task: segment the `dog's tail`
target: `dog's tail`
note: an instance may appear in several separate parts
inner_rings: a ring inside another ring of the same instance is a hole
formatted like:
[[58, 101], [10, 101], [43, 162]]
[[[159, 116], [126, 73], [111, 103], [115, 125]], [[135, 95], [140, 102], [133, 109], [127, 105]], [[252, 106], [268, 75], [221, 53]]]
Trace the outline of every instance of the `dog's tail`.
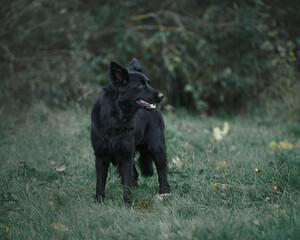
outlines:
[[144, 153], [140, 153], [139, 159], [138, 160], [142, 175], [146, 177], [149, 177], [153, 175], [153, 162], [152, 158], [148, 155]]

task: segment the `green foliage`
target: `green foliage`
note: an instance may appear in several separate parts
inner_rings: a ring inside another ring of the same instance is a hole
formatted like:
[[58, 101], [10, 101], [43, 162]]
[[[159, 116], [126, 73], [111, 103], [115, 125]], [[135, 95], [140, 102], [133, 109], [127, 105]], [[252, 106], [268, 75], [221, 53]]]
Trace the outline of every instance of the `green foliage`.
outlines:
[[299, 3], [287, 4], [284, 0], [270, 1], [257, 0], [232, 2], [231, 0], [206, 2], [190, 1], [186, 2], [136, 1], [47, 1], [3, 1], [1, 13], [0, 47], [1, 55], [0, 60], [2, 77], [0, 100], [6, 100], [12, 97], [17, 100], [33, 102], [41, 98], [52, 105], [65, 106], [72, 102], [80, 103], [93, 101], [99, 93], [99, 89], [108, 83], [107, 73], [109, 62], [114, 59], [127, 66], [132, 56], [141, 60], [144, 70], [150, 77], [154, 86], [166, 94], [167, 98], [166, 104], [185, 107], [190, 110], [205, 111], [213, 111], [217, 109], [230, 110], [252, 110], [260, 104], [274, 116], [283, 111], [288, 118], [299, 119], [299, 78], [300, 18], [298, 13], [300, 7]]
[[[89, 139], [90, 120], [88, 111], [76, 108], [63, 111], [54, 111], [41, 105], [37, 105], [30, 110], [15, 117], [0, 121], [1, 136], [0, 141], [0, 239], [129, 239], [172, 239], [298, 239], [300, 228], [299, 148], [270, 150], [269, 145], [271, 141], [287, 140], [297, 145], [300, 129], [296, 121], [280, 126], [251, 119], [239, 118], [227, 119], [230, 127], [229, 133], [219, 142], [212, 137], [212, 127], [224, 125], [222, 119], [196, 117], [183, 112], [177, 114], [165, 113], [166, 129], [166, 141], [170, 166], [169, 178], [172, 189], [171, 195], [161, 199], [155, 196], [158, 192], [157, 174], [150, 178], [139, 178], [140, 187], [134, 190], [134, 204], [132, 208], [124, 207], [120, 180], [115, 169], [111, 165], [108, 177], [105, 202], [101, 204], [94, 203], [96, 177], [92, 150]], [[65, 171], [58, 172], [53, 168], [57, 165], [66, 165]], [[181, 165], [172, 164], [176, 157], [182, 161]], [[279, 187], [275, 190], [274, 183]]]

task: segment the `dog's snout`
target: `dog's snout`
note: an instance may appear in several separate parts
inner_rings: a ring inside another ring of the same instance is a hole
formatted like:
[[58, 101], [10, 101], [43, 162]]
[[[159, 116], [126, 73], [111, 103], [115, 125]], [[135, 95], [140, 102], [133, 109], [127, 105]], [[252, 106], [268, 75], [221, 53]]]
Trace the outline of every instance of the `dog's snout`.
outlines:
[[158, 97], [161, 101], [162, 100], [164, 96], [161, 92], [160, 94], [159, 92]]

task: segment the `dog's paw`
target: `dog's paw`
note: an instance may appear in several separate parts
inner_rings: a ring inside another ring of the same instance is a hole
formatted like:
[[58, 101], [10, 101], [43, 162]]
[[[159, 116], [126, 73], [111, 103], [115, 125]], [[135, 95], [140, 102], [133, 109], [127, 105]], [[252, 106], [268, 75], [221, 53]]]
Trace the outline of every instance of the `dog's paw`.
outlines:
[[169, 185], [165, 186], [160, 186], [159, 193], [160, 194], [164, 194], [172, 192], [171, 191], [171, 189]]
[[132, 185], [132, 187], [139, 187], [138, 182], [137, 180], [133, 180]]
[[101, 203], [104, 202], [104, 196], [96, 194], [95, 202], [97, 203]]

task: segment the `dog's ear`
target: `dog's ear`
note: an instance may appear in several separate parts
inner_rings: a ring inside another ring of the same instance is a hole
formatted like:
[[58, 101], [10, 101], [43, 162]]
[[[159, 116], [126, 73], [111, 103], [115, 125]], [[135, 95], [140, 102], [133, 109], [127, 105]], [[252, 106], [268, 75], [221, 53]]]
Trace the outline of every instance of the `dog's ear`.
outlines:
[[142, 72], [142, 68], [141, 66], [137, 60], [138, 59], [133, 58], [130, 63], [129, 70], [129, 71], [133, 71]]
[[128, 83], [129, 79], [129, 76], [128, 71], [119, 64], [113, 61], [111, 61], [110, 66], [110, 76], [113, 87], [118, 88], [124, 86]]

